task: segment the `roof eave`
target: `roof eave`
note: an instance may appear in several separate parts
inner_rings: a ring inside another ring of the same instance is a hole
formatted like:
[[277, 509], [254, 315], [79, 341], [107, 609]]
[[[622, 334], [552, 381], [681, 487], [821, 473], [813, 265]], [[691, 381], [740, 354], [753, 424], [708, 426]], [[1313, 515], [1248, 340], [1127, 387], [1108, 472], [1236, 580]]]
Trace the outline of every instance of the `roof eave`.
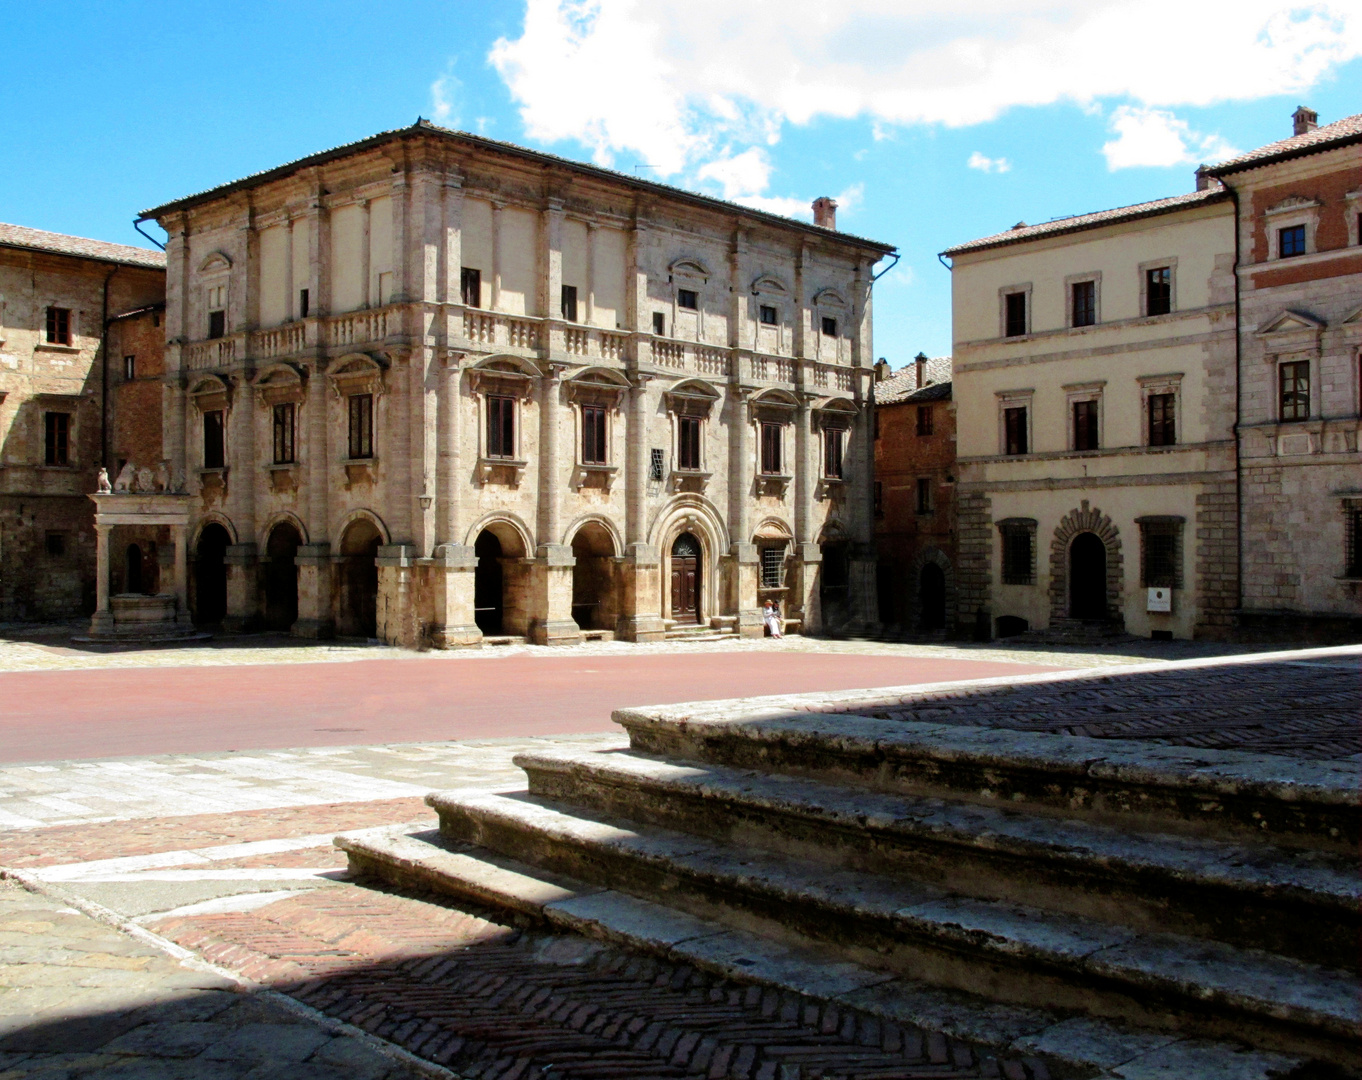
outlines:
[[1356, 132], [1326, 141], [1281, 151], [1275, 154], [1236, 163], [1230, 163], [1206, 169], [1206, 175], [1217, 178], [1231, 174], [1258, 168], [1288, 160], [1342, 148], [1362, 141], [1362, 132]]
[[53, 248], [10, 241], [0, 241], [0, 248], [26, 251], [111, 265], [165, 272], [165, 265], [115, 257], [59, 250]]

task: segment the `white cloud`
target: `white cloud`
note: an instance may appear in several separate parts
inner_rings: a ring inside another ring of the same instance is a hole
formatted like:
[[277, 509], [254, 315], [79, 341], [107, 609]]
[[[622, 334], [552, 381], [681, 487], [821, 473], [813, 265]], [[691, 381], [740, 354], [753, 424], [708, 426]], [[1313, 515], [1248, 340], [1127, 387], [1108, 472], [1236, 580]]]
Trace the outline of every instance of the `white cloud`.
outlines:
[[786, 124], [804, 124], [818, 117], [865, 117], [882, 138], [897, 125], [933, 122], [959, 127], [993, 119], [1011, 107], [1069, 101], [1089, 109], [1103, 99], [1127, 100], [1144, 109], [1196, 106], [1304, 91], [1340, 63], [1362, 55], [1362, 13], [1354, 0], [1238, 0], [1230, 12], [1221, 4], [1193, 5], [1181, 0], [846, 0], [784, 0], [777, 17], [767, 5], [710, 0], [528, 0], [523, 34], [496, 42], [489, 57], [518, 105], [526, 133], [538, 141], [579, 140], [604, 165], [626, 152], [658, 167], [659, 176], [674, 175], [747, 146], [773, 144]]
[[719, 158], [704, 164], [697, 172], [698, 179], [718, 181], [723, 191], [723, 198], [730, 200], [759, 193], [765, 190], [769, 184], [772, 167], [768, 153], [760, 147], [753, 147], [735, 156]]
[[1109, 126], [1116, 137], [1102, 146], [1109, 170], [1143, 166], [1176, 166], [1223, 160], [1239, 152], [1218, 135], [1205, 136], [1192, 130], [1188, 123], [1166, 110], [1122, 105], [1112, 113]]
[[1006, 157], [990, 158], [975, 150], [966, 163], [969, 168], [978, 170], [987, 173], [1005, 173], [1011, 171], [1012, 165]]
[[458, 126], [459, 120], [454, 111], [453, 96], [463, 84], [447, 69], [443, 74], [432, 82], [429, 89], [432, 114], [432, 120], [439, 124], [447, 126]]

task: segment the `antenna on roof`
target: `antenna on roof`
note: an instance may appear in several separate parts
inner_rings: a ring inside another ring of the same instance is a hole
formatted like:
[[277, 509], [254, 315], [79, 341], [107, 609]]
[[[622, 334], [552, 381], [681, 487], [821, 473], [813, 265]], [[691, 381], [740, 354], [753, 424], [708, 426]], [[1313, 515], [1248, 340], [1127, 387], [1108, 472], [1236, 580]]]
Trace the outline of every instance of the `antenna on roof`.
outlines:
[[659, 168], [660, 166], [649, 164], [640, 164], [642, 163], [633, 165], [634, 170], [637, 174], [640, 169], [652, 169]]

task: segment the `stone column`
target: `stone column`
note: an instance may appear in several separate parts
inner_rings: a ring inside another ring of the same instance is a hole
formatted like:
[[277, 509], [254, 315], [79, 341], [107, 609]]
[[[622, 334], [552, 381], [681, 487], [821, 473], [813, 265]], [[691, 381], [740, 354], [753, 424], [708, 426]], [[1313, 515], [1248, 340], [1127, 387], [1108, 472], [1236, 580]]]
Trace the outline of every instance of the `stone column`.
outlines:
[[312, 368], [307, 384], [304, 415], [306, 422], [305, 436], [306, 458], [306, 512], [308, 536], [315, 543], [329, 542], [329, 484], [331, 469], [328, 428], [328, 388], [322, 362], [318, 361]]
[[226, 578], [226, 612], [222, 625], [223, 632], [234, 633], [247, 632], [255, 628], [259, 619], [258, 552], [255, 542], [229, 545], [226, 549], [224, 559]]
[[661, 566], [657, 548], [646, 543], [645, 514], [649, 464], [646, 386], [649, 376], [634, 372], [626, 417], [626, 553], [619, 565], [622, 583], [621, 610], [617, 631], [621, 639], [633, 641], [659, 640], [665, 637], [665, 625], [660, 615], [661, 593]]
[[801, 619], [801, 633], [813, 633], [821, 629], [821, 607], [819, 603], [818, 582], [821, 565], [821, 551], [812, 534], [812, 502], [817, 479], [815, 468], [809, 457], [817, 445], [811, 427], [810, 396], [801, 392], [796, 414], [795, 493], [795, 541], [792, 554], [786, 616]]
[[427, 570], [430, 586], [432, 645], [443, 648], [480, 645], [483, 634], [474, 621], [474, 585], [477, 560], [472, 547], [462, 544], [461, 491], [458, 481], [460, 459], [462, 355], [451, 354], [442, 373], [438, 411], [439, 445], [436, 520], [438, 541]]
[[420, 641], [421, 630], [413, 602], [412, 592], [414, 560], [414, 550], [410, 544], [388, 544], [379, 547], [376, 559], [378, 569], [377, 634], [386, 644], [413, 647]]
[[96, 539], [97, 606], [90, 625], [90, 634], [95, 635], [111, 633], [115, 627], [110, 606], [109, 579], [109, 539], [112, 526], [95, 523]]
[[192, 622], [187, 602], [187, 536], [188, 524], [171, 524], [175, 555], [174, 572], [174, 584], [176, 603], [176, 623], [188, 624]]
[[752, 541], [751, 510], [755, 477], [755, 465], [751, 451], [750, 426], [750, 405], [745, 391], [732, 382], [729, 391], [731, 404], [729, 462], [729, 531], [731, 539], [727, 605], [728, 611], [737, 614], [737, 630], [742, 636], [759, 637], [763, 634], [762, 614], [758, 604], [758, 557], [756, 545]]
[[332, 599], [335, 569], [329, 542], [299, 545], [295, 555], [295, 565], [297, 569], [298, 616], [291, 629], [291, 634], [300, 638], [327, 639], [335, 635], [335, 623], [332, 614]]
[[581, 640], [580, 629], [571, 616], [574, 557], [570, 546], [559, 544], [540, 544], [531, 568], [531, 601], [533, 608], [529, 622], [528, 635], [531, 643], [543, 645], [575, 644]]

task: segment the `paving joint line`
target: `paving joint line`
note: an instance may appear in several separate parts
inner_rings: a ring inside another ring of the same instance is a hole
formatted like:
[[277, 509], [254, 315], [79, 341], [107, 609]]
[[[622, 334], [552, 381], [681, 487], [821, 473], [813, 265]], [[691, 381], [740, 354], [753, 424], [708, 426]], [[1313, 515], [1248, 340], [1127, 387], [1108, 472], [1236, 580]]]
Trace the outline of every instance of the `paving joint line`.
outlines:
[[27, 871], [0, 866], [0, 880], [13, 880], [28, 891], [54, 900], [80, 911], [87, 916], [169, 956], [188, 968], [224, 979], [231, 984], [234, 992], [263, 998], [330, 1035], [342, 1035], [350, 1037], [391, 1061], [433, 1080], [464, 1080], [458, 1074], [445, 1067], [420, 1057], [397, 1045], [351, 1024], [336, 1019], [290, 996], [202, 958], [189, 950], [97, 902], [90, 900], [56, 884], [43, 881]]

